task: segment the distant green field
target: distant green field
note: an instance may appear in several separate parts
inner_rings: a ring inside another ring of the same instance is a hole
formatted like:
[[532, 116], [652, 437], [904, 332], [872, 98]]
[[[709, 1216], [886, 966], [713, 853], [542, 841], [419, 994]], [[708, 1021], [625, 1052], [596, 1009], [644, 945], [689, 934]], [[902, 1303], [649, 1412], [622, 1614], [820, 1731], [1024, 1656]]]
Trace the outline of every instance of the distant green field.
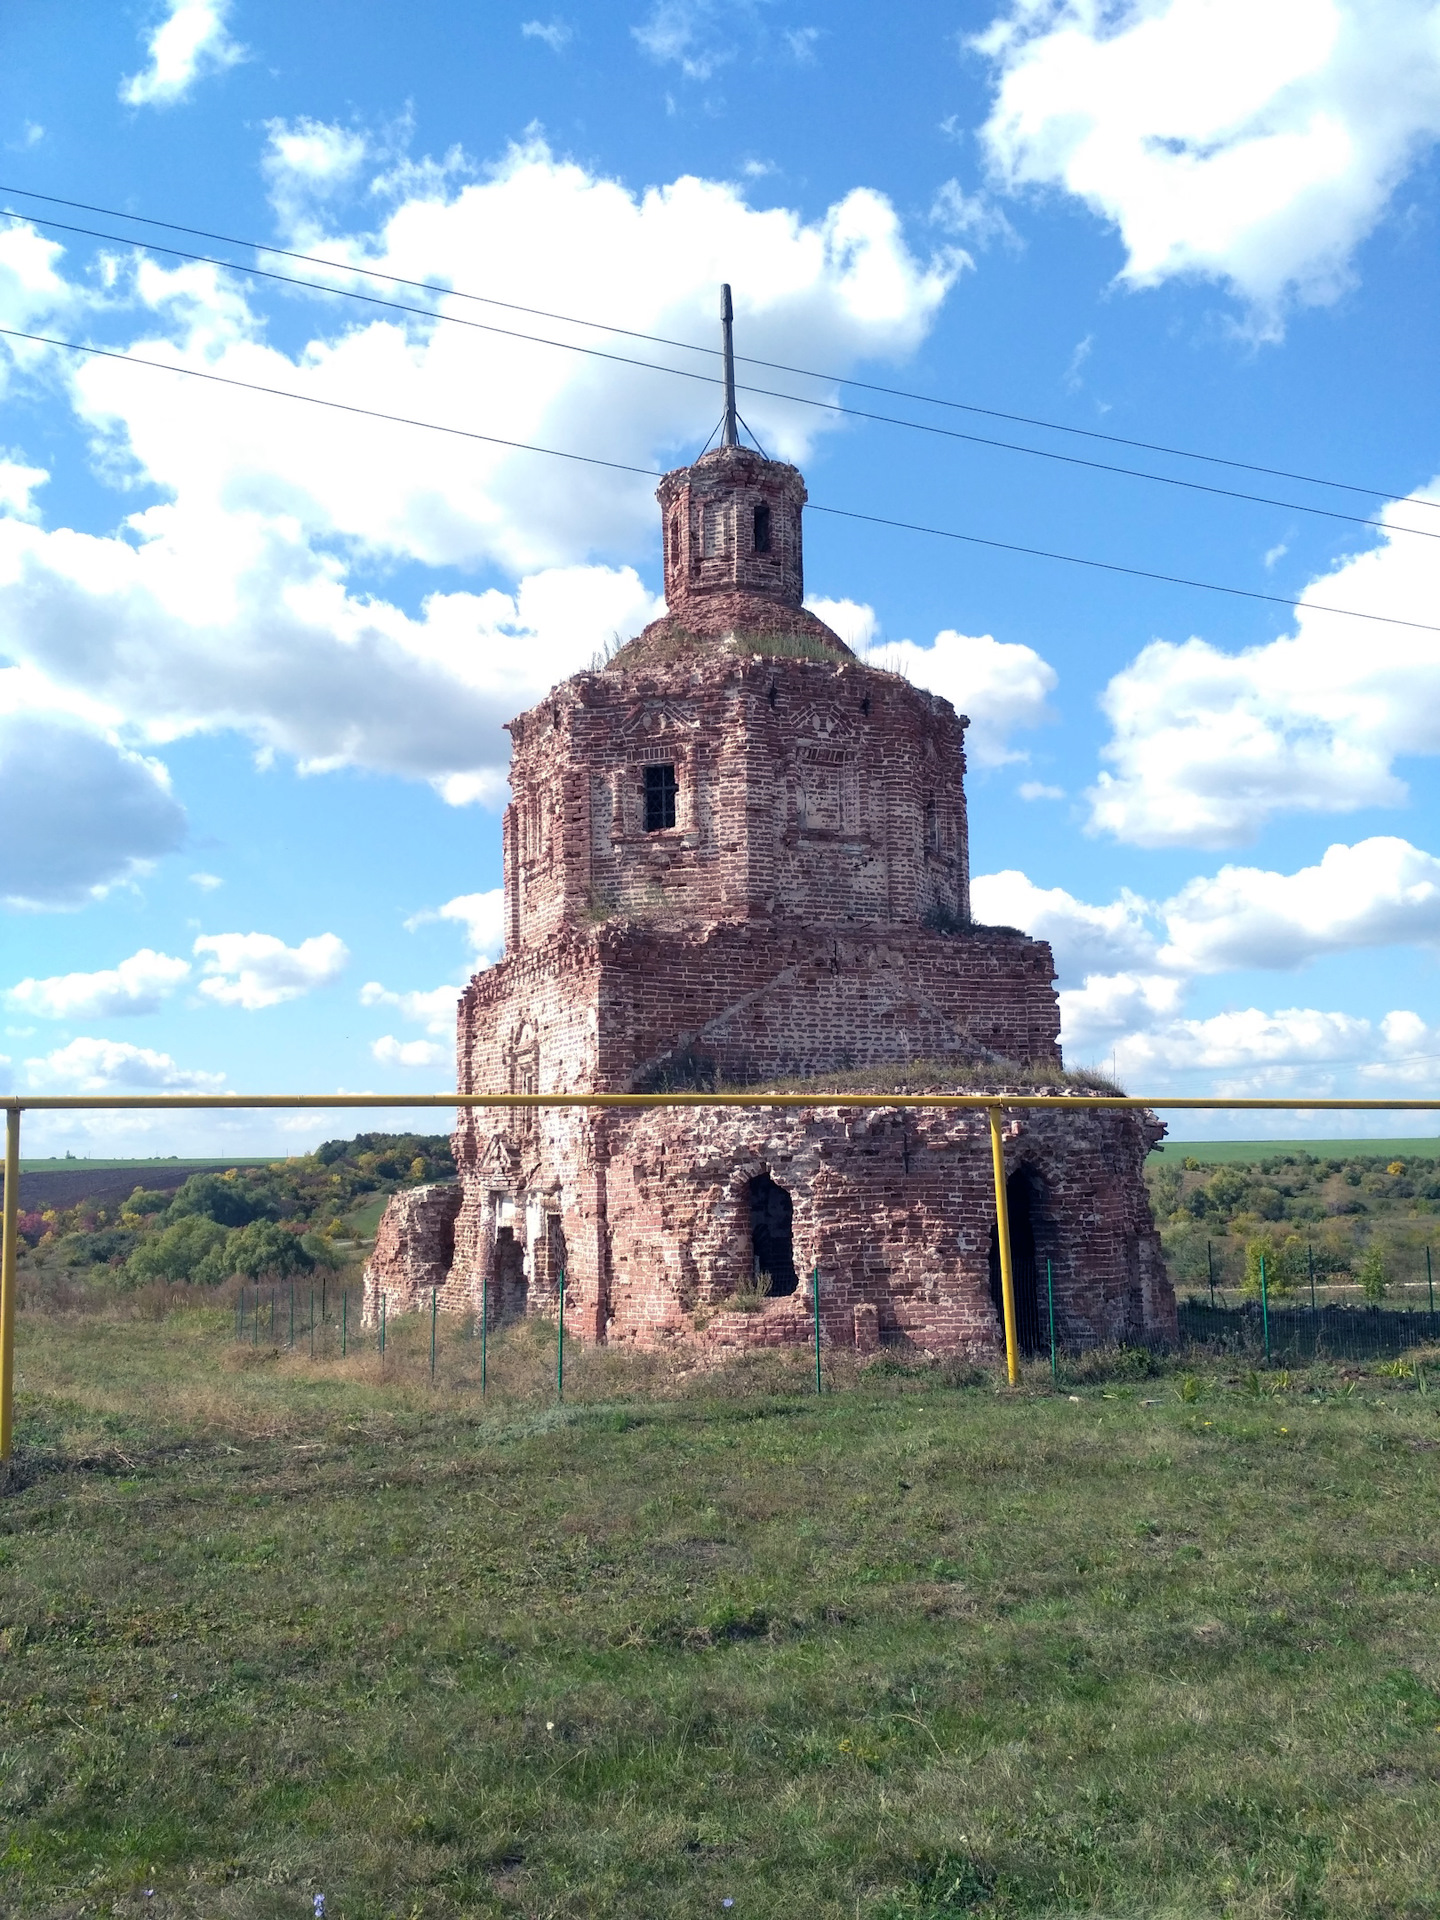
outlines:
[[1163, 1148], [1164, 1159], [1189, 1157], [1203, 1163], [1254, 1162], [1279, 1154], [1305, 1152], [1324, 1158], [1344, 1159], [1367, 1156], [1404, 1159], [1409, 1157], [1440, 1158], [1440, 1140], [1433, 1138], [1408, 1137], [1404, 1138], [1271, 1140], [1263, 1141], [1189, 1141], [1167, 1138]]

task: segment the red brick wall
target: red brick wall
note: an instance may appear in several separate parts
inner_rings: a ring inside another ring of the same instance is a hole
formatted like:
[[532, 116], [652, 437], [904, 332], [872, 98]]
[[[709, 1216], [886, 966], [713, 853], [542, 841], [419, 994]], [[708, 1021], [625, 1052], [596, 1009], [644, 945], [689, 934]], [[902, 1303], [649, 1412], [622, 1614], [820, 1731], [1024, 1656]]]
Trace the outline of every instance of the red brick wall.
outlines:
[[[913, 925], [935, 910], [962, 922], [969, 912], [968, 826], [964, 793], [963, 719], [943, 700], [894, 675], [851, 664], [718, 653], [703, 663], [579, 675], [512, 724], [514, 799], [505, 820], [509, 951], [548, 942], [560, 928], [617, 913], [699, 921], [783, 917], [819, 926]], [[678, 785], [675, 828], [645, 831], [643, 768], [658, 762], [674, 766]]]

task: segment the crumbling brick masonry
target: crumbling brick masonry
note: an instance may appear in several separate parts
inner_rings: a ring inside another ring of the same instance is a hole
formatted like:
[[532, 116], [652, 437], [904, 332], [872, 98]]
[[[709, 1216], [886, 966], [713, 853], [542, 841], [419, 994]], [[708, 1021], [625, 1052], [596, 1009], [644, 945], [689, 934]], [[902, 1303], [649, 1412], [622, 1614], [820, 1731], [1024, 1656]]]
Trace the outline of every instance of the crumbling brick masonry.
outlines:
[[[567, 1326], [586, 1339], [726, 1349], [810, 1340], [817, 1273], [823, 1340], [867, 1352], [890, 1340], [932, 1351], [992, 1355], [1001, 1344], [990, 1147], [983, 1115], [825, 1106], [827, 1082], [883, 1092], [904, 1083], [1001, 1091], [1064, 1090], [1050, 948], [1012, 929], [975, 926], [970, 917], [963, 718], [944, 700], [863, 663], [803, 606], [802, 480], [795, 468], [725, 445], [660, 484], [668, 612], [600, 670], [576, 675], [511, 724], [513, 800], [504, 821], [506, 957], [471, 980], [458, 1009], [457, 1072], [461, 1091], [572, 1092], [815, 1084], [817, 1105], [806, 1110], [466, 1111], [455, 1136], [459, 1183], [396, 1196], [367, 1271], [367, 1312], [418, 1305], [434, 1286], [446, 1308], [505, 1318], [554, 1312], [563, 1273]], [[1050, 1291], [1061, 1338], [1075, 1345], [1173, 1334], [1175, 1310], [1145, 1192], [1142, 1161], [1164, 1129], [1148, 1114], [1035, 1111], [1008, 1121], [1007, 1160], [1022, 1345], [1034, 1351], [1047, 1341]]]

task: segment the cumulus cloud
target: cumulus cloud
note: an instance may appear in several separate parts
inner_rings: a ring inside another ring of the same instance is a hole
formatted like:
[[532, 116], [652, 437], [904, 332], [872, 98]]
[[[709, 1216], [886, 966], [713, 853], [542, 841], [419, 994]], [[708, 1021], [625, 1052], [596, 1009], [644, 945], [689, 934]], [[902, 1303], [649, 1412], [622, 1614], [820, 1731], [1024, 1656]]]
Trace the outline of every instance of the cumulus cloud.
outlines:
[[481, 965], [489, 964], [500, 957], [504, 947], [504, 898], [503, 887], [455, 897], [437, 909], [421, 911], [406, 922], [407, 929], [439, 919], [462, 925], [474, 956]]
[[199, 936], [192, 949], [201, 960], [204, 976], [199, 983], [199, 993], [220, 1004], [255, 1011], [301, 997], [306, 993], [334, 982], [349, 962], [349, 951], [333, 932], [311, 937], [292, 949], [275, 936], [253, 932]]
[[972, 879], [972, 908], [976, 919], [986, 924], [1015, 926], [1051, 944], [1061, 979], [1074, 980], [1096, 970], [1110, 972], [1129, 965], [1154, 965], [1157, 942], [1150, 923], [1154, 907], [1127, 889], [1109, 906], [1095, 906], [1081, 901], [1061, 888], [1040, 889], [1021, 871], [1008, 870]]
[[380, 982], [367, 982], [360, 991], [360, 1003], [367, 1007], [384, 1005], [394, 1008], [407, 1020], [424, 1024], [428, 1033], [438, 1035], [454, 1035], [460, 989], [448, 984], [431, 990], [396, 992], [386, 989]]
[[1161, 1091], [1177, 1073], [1231, 1074], [1212, 1090], [1232, 1094], [1401, 1089], [1440, 1085], [1440, 1041], [1418, 1014], [1395, 1009], [1378, 1022], [1348, 1013], [1297, 1006], [1270, 1012], [1252, 1005], [1198, 1018], [1185, 1011], [1197, 978], [1235, 969], [1293, 969], [1334, 952], [1403, 944], [1440, 947], [1440, 861], [1400, 839], [1378, 837], [1349, 846], [1333, 845], [1316, 865], [1288, 874], [1234, 866], [1190, 881], [1168, 900], [1150, 901], [1127, 891], [1109, 905], [1094, 907], [1060, 888], [1043, 889], [1015, 869], [976, 877], [971, 890], [978, 921], [1014, 925], [1051, 943], [1060, 976], [1061, 1041], [1070, 1060], [1113, 1064], [1121, 1076]]
[[[658, 524], [651, 481], [245, 396], [105, 360], [65, 369], [76, 412], [100, 450], [103, 474], [160, 495], [107, 537], [0, 516], [0, 652], [108, 705], [137, 738], [153, 744], [203, 730], [233, 729], [315, 771], [352, 764], [432, 781], [451, 802], [499, 799], [509, 750], [499, 726], [612, 640], [634, 633], [660, 606], [616, 554], [653, 547]], [[562, 311], [582, 282], [596, 308], [628, 328], [706, 340], [715, 334], [716, 285], [729, 276], [743, 289], [738, 322], [748, 349], [779, 360], [810, 354], [844, 371], [866, 357], [904, 355], [922, 340], [955, 275], [950, 258], [917, 259], [884, 197], [856, 189], [813, 222], [785, 209], [753, 210], [737, 185], [687, 178], [638, 194], [528, 145], [463, 187], [430, 175], [406, 187], [376, 233], [332, 233], [316, 242], [348, 285], [364, 263], [413, 280], [467, 284], [479, 259], [516, 301]], [[268, 344], [246, 294], [213, 268], [122, 265], [112, 304], [141, 309], [135, 355], [654, 469], [691, 454], [713, 428], [719, 390], [469, 329], [317, 311], [316, 336], [292, 355]], [[358, 181], [354, 132], [305, 121], [271, 132], [272, 181]], [[407, 612], [356, 576], [404, 562], [427, 567], [499, 567], [518, 581], [513, 592], [438, 592]], [[782, 401], [746, 407], [776, 453], [801, 459], [830, 424]], [[593, 344], [590, 333], [547, 322], [555, 338]], [[476, 308], [441, 296], [439, 308], [475, 319]]]
[[3, 712], [5, 684], [13, 675], [0, 671], [0, 895], [9, 905], [37, 908], [74, 908], [145, 871], [151, 862], [181, 845], [187, 827], [184, 811], [171, 794], [168, 771], [157, 760], [139, 754], [66, 714], [24, 709]]
[[1168, 940], [1157, 956], [1161, 964], [1187, 973], [1209, 973], [1242, 967], [1293, 968], [1325, 953], [1395, 944], [1440, 945], [1440, 860], [1399, 838], [1376, 836], [1351, 846], [1332, 844], [1318, 864], [1288, 875], [1255, 868], [1225, 866], [1216, 876], [1191, 880], [1163, 909]]
[[967, 758], [978, 767], [995, 767], [1027, 757], [1008, 743], [1013, 730], [1037, 726], [1054, 717], [1046, 704], [1059, 679], [1054, 669], [1036, 652], [1024, 644], [999, 642], [989, 635], [972, 636], [945, 629], [926, 647], [909, 640], [872, 642], [861, 650], [870, 664], [902, 673], [916, 685], [942, 695], [971, 720], [967, 735]]
[[[1436, 634], [1342, 617], [1321, 608], [1352, 608], [1402, 620], [1435, 623], [1440, 596], [1440, 543], [1387, 532], [1381, 544], [1313, 582], [1302, 595], [1294, 634], [1233, 654], [1202, 639], [1154, 642], [1110, 682], [1101, 701], [1112, 731], [1102, 756], [1108, 763], [1089, 793], [1092, 827], [1135, 845], [1217, 847], [1251, 840], [1270, 817], [1284, 811], [1336, 812], [1404, 803], [1407, 789], [1393, 765], [1400, 756], [1440, 752], [1440, 648]], [[1383, 515], [1391, 529], [1407, 523], [1439, 526], [1440, 483], [1432, 483]]]
[[125, 1043], [95, 1038], [79, 1038], [43, 1057], [26, 1060], [31, 1086], [86, 1094], [116, 1091], [217, 1091], [224, 1085], [225, 1074], [180, 1069], [169, 1054]]
[[737, 56], [732, 36], [736, 21], [735, 10], [718, 8], [714, 0], [657, 0], [645, 21], [630, 30], [639, 46], [655, 63], [676, 65], [686, 78], [704, 81]]
[[1054, 186], [1078, 198], [1118, 229], [1126, 254], [1123, 278], [1144, 287], [1181, 274], [1227, 282], [1256, 307], [1273, 311], [1289, 290], [1311, 300], [1330, 297], [1344, 284], [1353, 251], [1378, 222], [1398, 183], [1440, 133], [1440, 8], [1431, 0], [1144, 0], [1013, 0], [975, 43], [995, 66], [996, 100], [981, 135], [995, 178], [1009, 190]]
[[225, 26], [230, 9], [229, 0], [167, 0], [165, 18], [153, 29], [147, 44], [148, 66], [121, 82], [120, 97], [126, 104], [166, 106], [183, 99], [197, 79], [233, 65], [245, 58], [245, 50], [230, 38]]
[[372, 1043], [371, 1050], [373, 1056], [381, 1065], [414, 1069], [436, 1067], [451, 1060], [451, 1050], [434, 1042], [422, 1040], [401, 1041], [390, 1035], [386, 1035]]
[[163, 1000], [190, 976], [190, 963], [144, 947], [112, 969], [22, 980], [8, 991], [8, 1001], [17, 1011], [51, 1019], [86, 1020], [155, 1012]]

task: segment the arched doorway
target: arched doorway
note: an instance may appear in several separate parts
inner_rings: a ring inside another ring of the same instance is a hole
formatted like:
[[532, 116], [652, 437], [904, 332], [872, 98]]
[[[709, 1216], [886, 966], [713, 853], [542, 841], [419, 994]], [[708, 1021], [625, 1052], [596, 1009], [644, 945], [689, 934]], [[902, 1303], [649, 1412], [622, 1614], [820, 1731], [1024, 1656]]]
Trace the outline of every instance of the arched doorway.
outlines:
[[769, 1275], [771, 1296], [795, 1294], [798, 1284], [793, 1254], [793, 1202], [790, 1194], [763, 1172], [753, 1177], [748, 1184], [753, 1270], [755, 1275]]
[[[1032, 1355], [1049, 1349], [1048, 1316], [1041, 1303], [1034, 1221], [1034, 1177], [1023, 1166], [1010, 1175], [1006, 1183], [1018, 1347], [1023, 1355]], [[992, 1300], [1003, 1329], [1003, 1298], [997, 1227], [991, 1226], [989, 1263]]]
[[516, 1240], [514, 1229], [502, 1226], [496, 1231], [492, 1268], [489, 1311], [492, 1323], [525, 1317], [528, 1297], [528, 1285], [524, 1261], [524, 1247]]

